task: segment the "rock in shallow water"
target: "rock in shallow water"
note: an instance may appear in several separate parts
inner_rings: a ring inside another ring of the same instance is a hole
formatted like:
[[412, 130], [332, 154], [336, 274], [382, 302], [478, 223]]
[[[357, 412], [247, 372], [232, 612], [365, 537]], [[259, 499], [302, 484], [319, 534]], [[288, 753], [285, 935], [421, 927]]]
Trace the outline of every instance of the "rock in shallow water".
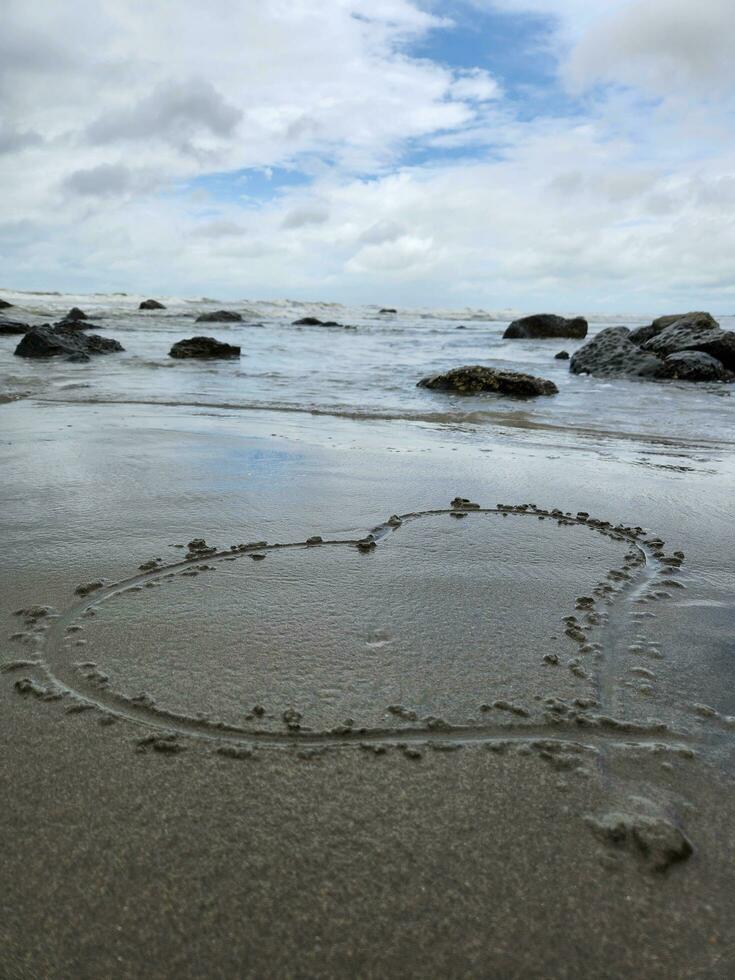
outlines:
[[424, 387], [436, 390], [452, 391], [463, 394], [472, 394], [484, 392], [491, 392], [523, 398], [555, 394], [559, 391], [552, 381], [517, 372], [505, 370], [498, 370], [478, 365], [472, 365], [456, 368], [446, 372], [424, 378], [417, 383], [417, 387]]
[[220, 310], [201, 314], [196, 318], [196, 322], [238, 322], [242, 321], [242, 314], [231, 311]]
[[354, 329], [354, 327], [342, 324], [336, 321], [323, 321], [318, 318], [311, 316], [307, 316], [292, 322], [292, 325], [301, 326], [316, 326], [346, 329]]
[[80, 308], [76, 307], [72, 307], [62, 320], [67, 321], [79, 321], [87, 319], [87, 314], [83, 312]]
[[13, 307], [14, 304], [13, 304], [8, 301], [0, 299], [0, 309], [5, 309]]
[[667, 315], [656, 318], [650, 325], [637, 328], [630, 333], [630, 340], [637, 345], [642, 346], [647, 341], [661, 333], [662, 331], [676, 322], [684, 319], [704, 325], [710, 328], [718, 328], [718, 324], [710, 314], [702, 311], [683, 314]]
[[551, 314], [537, 314], [518, 319], [512, 322], [502, 336], [508, 339], [535, 338], [539, 339], [550, 338], [567, 338], [582, 339], [587, 335], [588, 325], [587, 320], [581, 317], [567, 318]]
[[644, 342], [641, 348], [655, 354], [660, 357], [666, 357], [672, 353], [684, 351], [701, 351], [722, 362], [726, 368], [735, 369], [735, 332], [721, 330], [717, 324], [713, 327], [705, 321], [686, 317], [672, 323], [655, 336]]
[[30, 328], [28, 324], [18, 321], [4, 318], [0, 318], [0, 335], [10, 335], [25, 334]]
[[139, 303], [139, 310], [162, 310], [166, 308], [163, 304], [153, 299], [148, 299]]
[[80, 333], [62, 326], [53, 328], [48, 325], [30, 328], [15, 349], [15, 355], [29, 358], [74, 355], [78, 361], [78, 354], [105, 354], [124, 350], [121, 344], [114, 339]]
[[570, 358], [570, 372], [577, 374], [585, 373], [601, 377], [620, 375], [654, 378], [659, 376], [662, 366], [662, 360], [655, 355], [644, 351], [630, 341], [628, 328], [620, 326], [605, 328]]
[[[662, 380], [673, 379], [692, 381], [735, 381], [735, 332], [721, 330], [715, 320], [707, 313], [692, 313], [682, 317], [661, 317], [649, 326], [630, 331], [624, 327], [611, 327], [602, 331], [571, 357], [570, 368], [571, 373], [586, 373], [603, 377], [618, 375]], [[673, 355], [691, 355], [697, 353], [707, 356], [701, 357]]]
[[685, 350], [670, 354], [663, 362], [661, 377], [665, 378], [692, 381], [731, 381], [735, 376], [723, 366], [722, 362], [708, 354], [697, 350]]
[[171, 357], [180, 359], [189, 358], [224, 358], [239, 357], [241, 353], [241, 347], [221, 342], [211, 337], [198, 336], [179, 341], [173, 345], [169, 353]]

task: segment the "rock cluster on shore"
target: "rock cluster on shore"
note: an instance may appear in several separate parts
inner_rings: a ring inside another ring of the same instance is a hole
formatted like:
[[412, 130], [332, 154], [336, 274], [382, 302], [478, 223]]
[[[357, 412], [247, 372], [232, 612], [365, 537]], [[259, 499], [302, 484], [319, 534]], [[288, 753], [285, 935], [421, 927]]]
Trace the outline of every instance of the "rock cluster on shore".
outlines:
[[240, 346], [231, 345], [217, 340], [211, 337], [197, 336], [178, 341], [170, 349], [169, 356], [179, 359], [192, 358], [223, 358], [240, 357], [241, 353]]
[[582, 339], [587, 336], [588, 322], [583, 317], [567, 318], [553, 314], [536, 314], [517, 319], [510, 323], [503, 335], [503, 339], [544, 339], [563, 338]]
[[674, 379], [692, 381], [735, 381], [735, 332], [722, 330], [717, 322], [707, 313], [696, 312], [685, 314], [660, 317], [648, 326], [631, 331], [623, 326], [605, 328], [573, 355], [570, 362], [570, 372], [578, 374], [585, 373], [601, 377], [626, 376], [657, 380]]
[[17, 356], [32, 358], [41, 358], [64, 355], [71, 359], [79, 361], [89, 359], [89, 355], [111, 353], [125, 350], [119, 342], [111, 338], [106, 338], [93, 334], [84, 334], [63, 324], [53, 327], [47, 324], [29, 328], [14, 351]]
[[555, 384], [551, 381], [515, 371], [499, 370], [478, 365], [471, 365], [456, 368], [443, 373], [424, 378], [417, 383], [417, 387], [456, 392], [462, 394], [472, 394], [489, 392], [523, 398], [556, 394], [558, 390]]

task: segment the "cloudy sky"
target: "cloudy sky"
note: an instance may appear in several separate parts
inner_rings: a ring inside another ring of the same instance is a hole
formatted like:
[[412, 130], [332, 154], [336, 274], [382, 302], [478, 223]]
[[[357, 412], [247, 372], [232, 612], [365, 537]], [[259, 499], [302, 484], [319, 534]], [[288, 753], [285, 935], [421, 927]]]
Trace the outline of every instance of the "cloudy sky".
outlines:
[[402, 305], [634, 312], [689, 308], [735, 311], [735, 55], [735, 2], [729, 0], [194, 0], [4, 0], [0, 48], [0, 285], [15, 288], [143, 292], [153, 295], [320, 299]]

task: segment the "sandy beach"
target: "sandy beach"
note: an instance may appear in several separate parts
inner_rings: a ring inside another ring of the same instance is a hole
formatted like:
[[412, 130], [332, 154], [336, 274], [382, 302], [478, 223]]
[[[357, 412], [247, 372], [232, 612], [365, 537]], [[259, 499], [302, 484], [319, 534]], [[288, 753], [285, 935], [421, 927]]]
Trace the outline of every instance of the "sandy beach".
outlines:
[[[4, 403], [2, 412], [3, 678], [1, 974], [10, 978], [352, 976], [726, 977], [733, 968], [733, 759], [735, 700], [729, 681], [732, 613], [730, 498], [734, 460], [728, 444], [522, 427], [447, 425], [197, 406], [77, 403], [50, 395]], [[217, 551], [187, 560], [186, 545], [199, 538]], [[458, 517], [457, 494], [481, 506]], [[356, 547], [372, 530], [376, 545]]]

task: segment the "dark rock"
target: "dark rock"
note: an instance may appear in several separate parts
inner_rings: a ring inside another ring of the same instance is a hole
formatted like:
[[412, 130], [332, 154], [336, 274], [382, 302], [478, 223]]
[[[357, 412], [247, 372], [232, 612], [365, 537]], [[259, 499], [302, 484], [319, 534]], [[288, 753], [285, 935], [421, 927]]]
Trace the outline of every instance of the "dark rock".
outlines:
[[718, 322], [708, 312], [698, 311], [683, 314], [665, 315], [657, 318], [652, 322], [651, 326], [658, 332], [678, 321], [682, 319], [687, 319], [699, 322], [703, 325], [708, 325], [713, 328], [719, 327]]
[[48, 325], [30, 328], [18, 345], [14, 353], [19, 356], [28, 357], [44, 357], [82, 354], [103, 354], [125, 350], [117, 341], [97, 335], [86, 335], [61, 327], [52, 328]]
[[220, 310], [201, 314], [196, 318], [196, 322], [238, 322], [242, 321], [242, 314], [231, 311]]
[[77, 332], [92, 329], [103, 329], [86, 319], [70, 319], [68, 316], [55, 323], [56, 330], [64, 330], [72, 332]]
[[292, 322], [292, 325], [301, 326], [317, 326], [329, 328], [336, 328], [346, 330], [356, 330], [355, 326], [342, 324], [336, 321], [322, 321], [315, 317], [308, 316]]
[[639, 327], [629, 332], [629, 340], [636, 345], [640, 346], [659, 332], [652, 324], [648, 326]]
[[380, 315], [381, 314], [396, 314], [398, 310], [391, 308], [383, 308], [379, 310]]
[[228, 344], [209, 337], [198, 336], [179, 341], [172, 346], [168, 356], [175, 358], [222, 358], [239, 357], [241, 353], [241, 347]]
[[697, 350], [686, 350], [673, 353], [664, 359], [661, 377], [689, 381], [732, 381], [735, 376], [723, 366], [722, 362], [708, 354]]
[[[125, 351], [120, 343], [112, 338], [108, 338], [93, 334], [80, 335], [79, 339], [84, 343], [83, 353], [94, 354], [104, 354]], [[61, 333], [57, 329], [56, 333]]]
[[569, 360], [570, 356], [566, 350], [562, 350], [555, 355], [555, 359], [562, 360]]
[[502, 336], [508, 339], [535, 338], [565, 338], [582, 339], [587, 335], [588, 325], [587, 320], [581, 317], [567, 318], [551, 314], [538, 314], [521, 318], [512, 322]]
[[658, 377], [662, 369], [662, 360], [653, 354], [644, 351], [630, 341], [628, 328], [620, 326], [605, 328], [572, 356], [570, 362], [570, 372], [577, 374], [585, 373], [603, 377], [625, 375], [652, 378]]
[[656, 335], [643, 343], [642, 349], [650, 351], [660, 357], [666, 357], [673, 353], [684, 351], [701, 351], [722, 362], [727, 369], [735, 369], [735, 332], [722, 330], [717, 326], [712, 329], [706, 321], [683, 318], [669, 325]]
[[15, 305], [5, 300], [0, 299], [0, 309], [5, 309], [10, 308], [14, 306]]
[[650, 325], [641, 327], [631, 331], [629, 339], [634, 343], [640, 346], [679, 320], [685, 319], [705, 325], [711, 328], [717, 328], [719, 325], [709, 313], [703, 312], [691, 312], [686, 314], [666, 315], [655, 319]]
[[514, 371], [498, 370], [478, 365], [471, 365], [456, 368], [444, 373], [427, 377], [418, 382], [417, 386], [438, 390], [452, 391], [464, 394], [473, 394], [481, 392], [490, 392], [518, 397], [534, 397], [540, 395], [550, 395], [558, 392], [556, 385], [550, 381]]
[[710, 355], [722, 363], [727, 370], [735, 372], [735, 331], [713, 331], [713, 335], [699, 340], [693, 349]]
[[0, 335], [14, 335], [26, 333], [30, 328], [28, 324], [22, 322], [4, 318], [0, 318]]
[[69, 311], [64, 317], [64, 321], [75, 321], [86, 320], [88, 317], [82, 310], [77, 307], [72, 307]]
[[125, 350], [117, 341], [94, 334], [81, 334], [80, 331], [88, 328], [99, 329], [87, 321], [62, 321], [54, 326], [53, 331], [56, 335], [70, 338], [72, 342], [78, 342], [80, 352], [87, 353], [106, 353]]
[[139, 305], [139, 310], [162, 310], [167, 308], [164, 305], [157, 301], [153, 299], [147, 299], [149, 300], [142, 301]]

